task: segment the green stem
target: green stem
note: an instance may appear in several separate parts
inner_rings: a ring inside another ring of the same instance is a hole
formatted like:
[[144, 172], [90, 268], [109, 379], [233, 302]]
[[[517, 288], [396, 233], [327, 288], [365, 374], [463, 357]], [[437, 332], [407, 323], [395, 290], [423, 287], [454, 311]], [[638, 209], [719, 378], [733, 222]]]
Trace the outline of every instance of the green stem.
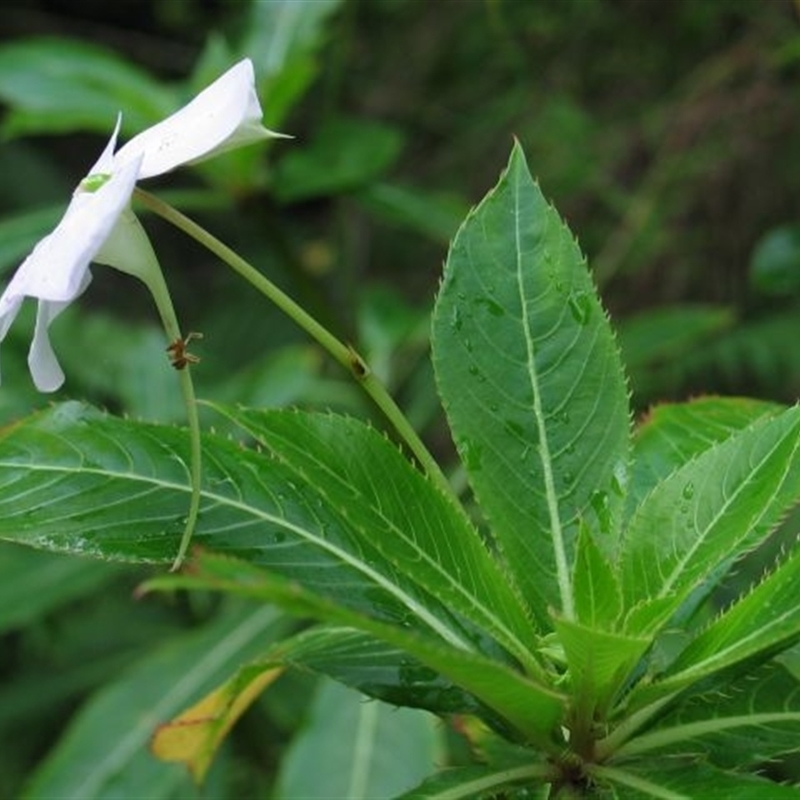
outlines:
[[190, 464], [191, 494], [189, 511], [176, 558], [172, 564], [171, 571], [176, 571], [181, 565], [185, 557], [198, 518], [201, 495], [201, 469], [202, 463], [200, 429], [199, 416], [190, 368], [188, 364], [184, 369], [179, 370], [180, 384], [187, 411], [187, 418], [190, 434]]
[[[199, 415], [190, 367], [186, 364], [178, 370], [180, 386], [186, 408], [188, 425], [190, 434], [190, 471], [191, 493], [189, 511], [177, 554], [170, 571], [176, 571], [182, 564], [192, 537], [198, 516], [201, 497], [201, 474], [202, 460]], [[185, 342], [163, 273], [159, 269], [149, 271], [146, 277], [141, 276], [146, 283], [153, 297], [169, 342]]]
[[137, 188], [134, 195], [146, 207], [178, 228], [212, 252], [276, 305], [323, 347], [330, 355], [352, 375], [387, 418], [432, 481], [446, 494], [453, 496], [451, 487], [439, 466], [384, 386], [371, 372], [366, 363], [354, 349], [337, 338], [293, 300], [238, 254], [189, 218], [151, 194]]

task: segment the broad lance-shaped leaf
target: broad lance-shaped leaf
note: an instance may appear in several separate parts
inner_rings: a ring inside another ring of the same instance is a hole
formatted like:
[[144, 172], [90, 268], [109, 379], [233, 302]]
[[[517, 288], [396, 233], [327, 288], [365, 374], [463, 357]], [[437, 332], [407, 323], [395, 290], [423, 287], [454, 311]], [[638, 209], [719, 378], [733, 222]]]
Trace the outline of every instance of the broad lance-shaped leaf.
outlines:
[[398, 449], [377, 432], [357, 420], [318, 414], [250, 410], [215, 407], [279, 460], [293, 473], [296, 484], [314, 486], [328, 505], [341, 509], [354, 531], [376, 548], [388, 560], [406, 568], [418, 584], [453, 610], [487, 631], [506, 646], [522, 663], [534, 666], [531, 646], [534, 640], [531, 627], [523, 607], [462, 509], [441, 493], [404, 459]]
[[800, 750], [800, 682], [781, 664], [772, 662], [730, 683], [719, 691], [687, 699], [661, 719], [653, 729], [625, 743], [617, 752], [623, 757], [648, 753], [687, 753], [702, 754], [718, 766], [735, 769], [763, 764], [783, 754]]
[[763, 417], [773, 416], [785, 409], [785, 406], [765, 401], [739, 397], [703, 397], [684, 403], [666, 404], [653, 408], [635, 431], [631, 466], [626, 503], [626, 517], [630, 517], [641, 502], [656, 485], [699, 454]]
[[[182, 430], [112, 418], [77, 403], [67, 403], [22, 421], [0, 433], [0, 537], [44, 548], [118, 560], [168, 562], [174, 557], [188, 503], [188, 438]], [[363, 520], [350, 517], [313, 486], [301, 484], [295, 472], [269, 456], [245, 449], [219, 436], [204, 436], [204, 485], [195, 542], [213, 550], [232, 552], [304, 584], [330, 600], [392, 622], [427, 630], [455, 647], [469, 652], [486, 648], [493, 656], [504, 657], [495, 642], [417, 584], [410, 566], [386, 557], [370, 540], [370, 531], [360, 530]]]
[[619, 563], [625, 604], [631, 612], [626, 623], [627, 632], [638, 636], [657, 630], [699, 586], [710, 588], [736, 558], [759, 544], [773, 529], [783, 514], [800, 496], [800, 408], [795, 407], [773, 417], [766, 417], [707, 450], [656, 486], [633, 515], [626, 532]]
[[[256, 660], [244, 665], [228, 680], [200, 701], [158, 729], [152, 743], [153, 753], [162, 760], [183, 762], [197, 781], [202, 781], [216, 751], [233, 723], [286, 666], [292, 666], [326, 675], [371, 697], [387, 701], [392, 707], [405, 706], [427, 709], [441, 715], [458, 713], [491, 718], [491, 713], [470, 694], [446, 680], [436, 672], [414, 660], [404, 651], [351, 627], [330, 625], [317, 625], [280, 641], [271, 646]], [[525, 750], [527, 763], [531, 751]]]
[[680, 654], [661, 679], [634, 691], [631, 697], [631, 705], [636, 706], [675, 692], [731, 667], [759, 656], [765, 658], [790, 646], [800, 639], [800, 550], [795, 550], [791, 556], [750, 592], [731, 606], [698, 635]]
[[523, 740], [551, 752], [563, 749], [563, 742], [555, 739], [565, 712], [565, 698], [548, 686], [540, 684], [500, 661], [459, 649], [439, 639], [411, 630], [407, 626], [389, 623], [330, 601], [314, 589], [307, 589], [272, 572], [237, 559], [203, 552], [193, 561], [191, 574], [167, 575], [148, 581], [144, 588], [150, 590], [182, 588], [217, 590], [274, 603], [291, 613], [355, 628], [398, 648], [467, 691], [505, 720], [509, 731], [515, 730]]
[[487, 709], [480, 705], [472, 695], [413, 658], [405, 651], [352, 627], [320, 624], [304, 630], [289, 640], [282, 642], [265, 656], [266, 662], [292, 666], [326, 675], [363, 693], [389, 703], [426, 709], [439, 715], [460, 714], [487, 716]]
[[425, 781], [414, 789], [400, 796], [397, 800], [470, 800], [474, 798], [515, 796], [515, 790], [520, 790], [521, 796], [549, 796], [531, 792], [532, 787], [537, 787], [544, 793], [553, 770], [551, 764], [534, 762], [523, 765], [510, 767], [480, 766], [458, 767], [443, 770]]
[[664, 758], [620, 767], [604, 766], [591, 767], [588, 771], [597, 784], [602, 797], [609, 797], [615, 800], [719, 800], [797, 800], [800, 794], [797, 788], [772, 781], [767, 778], [737, 771], [722, 770], [694, 758]]
[[468, 217], [452, 244], [433, 318], [433, 356], [437, 379], [452, 433], [477, 498], [517, 582], [539, 619], [545, 622], [548, 607], [558, 607], [568, 618], [574, 616], [570, 569], [579, 519], [586, 521], [604, 552], [614, 550], [629, 447], [629, 415], [625, 382], [612, 333], [574, 238], [530, 177], [521, 148], [515, 144], [507, 169], [497, 185]]
[[576, 620], [590, 627], [606, 631], [613, 631], [620, 628], [622, 606], [621, 589], [613, 569], [595, 543], [586, 526], [581, 526], [577, 544], [574, 562], [573, 582], [575, 597]]

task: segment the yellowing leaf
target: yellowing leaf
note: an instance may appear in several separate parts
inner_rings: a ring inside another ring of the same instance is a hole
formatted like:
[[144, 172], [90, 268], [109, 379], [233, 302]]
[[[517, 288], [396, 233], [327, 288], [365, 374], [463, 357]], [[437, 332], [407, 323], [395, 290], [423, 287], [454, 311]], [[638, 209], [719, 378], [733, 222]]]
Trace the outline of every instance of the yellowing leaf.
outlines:
[[171, 721], [158, 727], [151, 743], [151, 750], [156, 757], [163, 761], [185, 763], [195, 781], [201, 783], [219, 746], [234, 724], [266, 687], [279, 677], [284, 669], [262, 663], [245, 666], [229, 681], [215, 690]]

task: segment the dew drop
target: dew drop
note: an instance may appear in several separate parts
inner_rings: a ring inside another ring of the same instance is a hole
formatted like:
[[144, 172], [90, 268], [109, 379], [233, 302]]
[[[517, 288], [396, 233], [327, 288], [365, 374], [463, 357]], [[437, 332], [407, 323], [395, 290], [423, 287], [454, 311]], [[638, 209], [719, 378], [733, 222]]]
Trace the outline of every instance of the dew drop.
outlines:
[[628, 480], [626, 463], [620, 460], [615, 463], [611, 478], [611, 489], [616, 495], [621, 497], [625, 495]]
[[481, 468], [482, 458], [482, 446], [471, 440], [465, 439], [461, 441], [460, 451], [465, 467], [469, 470], [475, 471]]
[[691, 500], [694, 496], [695, 492], [695, 488], [693, 482], [689, 482], [683, 487], [682, 494], [683, 499], [687, 500]]
[[488, 297], [479, 297], [474, 300], [475, 305], [488, 311], [493, 317], [502, 317], [505, 312], [502, 306], [494, 300]]
[[611, 528], [611, 515], [609, 497], [606, 492], [597, 490], [590, 497], [590, 503], [597, 516], [601, 532], [604, 533], [609, 533]]
[[588, 323], [592, 313], [591, 300], [589, 295], [585, 292], [575, 292], [568, 297], [568, 305], [571, 313], [575, 321], [582, 326]]
[[504, 423], [504, 430], [509, 435], [521, 439], [525, 439], [525, 428], [517, 422], [513, 420], [507, 419]]

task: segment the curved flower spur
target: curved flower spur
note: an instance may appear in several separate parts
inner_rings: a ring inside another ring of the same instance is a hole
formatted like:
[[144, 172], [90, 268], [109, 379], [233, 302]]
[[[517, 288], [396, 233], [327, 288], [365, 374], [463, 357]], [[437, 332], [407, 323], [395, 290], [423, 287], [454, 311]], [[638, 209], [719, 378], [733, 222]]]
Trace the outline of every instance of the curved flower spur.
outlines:
[[[66, 379], [50, 343], [48, 329], [53, 320], [86, 289], [91, 280], [89, 265], [94, 260], [140, 278], [151, 292], [170, 342], [184, 342], [164, 277], [149, 239], [129, 205], [138, 180], [166, 173], [181, 165], [202, 160], [221, 152], [267, 138], [283, 136], [262, 126], [262, 112], [257, 96], [252, 62], [247, 58], [234, 66], [179, 111], [131, 139], [115, 153], [120, 117], [102, 155], [76, 189], [65, 214], [54, 230], [39, 242], [14, 275], [0, 298], [0, 343], [4, 339], [26, 296], [38, 300], [36, 323], [28, 363], [35, 386], [42, 392], [56, 391]], [[186, 405], [191, 439], [191, 470], [192, 498], [186, 524], [173, 569], [178, 568], [186, 552], [197, 517], [200, 495], [200, 446], [199, 425], [190, 370], [179, 369], [180, 384]]]

